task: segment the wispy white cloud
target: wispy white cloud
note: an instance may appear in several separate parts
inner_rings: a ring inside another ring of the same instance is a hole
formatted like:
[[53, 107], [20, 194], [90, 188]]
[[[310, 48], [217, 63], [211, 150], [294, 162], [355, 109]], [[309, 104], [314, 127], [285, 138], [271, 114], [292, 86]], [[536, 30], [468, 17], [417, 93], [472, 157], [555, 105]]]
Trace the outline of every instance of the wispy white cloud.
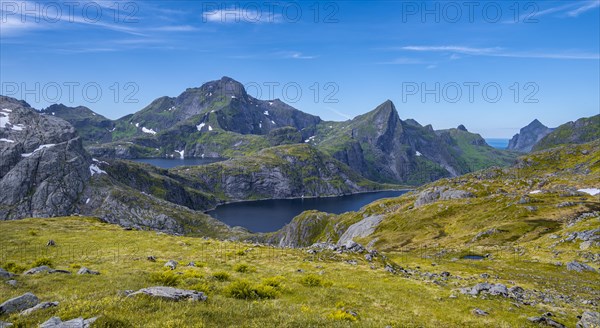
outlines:
[[600, 59], [600, 55], [598, 53], [576, 52], [546, 52], [524, 51], [519, 52], [511, 51], [499, 47], [487, 48], [480, 48], [451, 45], [449, 46], [408, 46], [400, 47], [399, 49], [407, 51], [426, 52], [437, 52], [450, 53], [451, 55], [450, 59], [458, 59], [454, 55], [458, 54], [476, 56], [510, 57], [515, 58], [528, 58], [551, 59], [580, 60], [596, 60]]
[[352, 116], [338, 110], [334, 108], [327, 106], [324, 107], [324, 108], [336, 114], [341, 117], [345, 118], [345, 119], [349, 120], [353, 118]]
[[581, 14], [588, 11], [600, 6], [600, 0], [589, 0], [585, 1], [570, 1], [562, 4], [558, 6], [552, 7], [537, 11], [525, 13], [520, 16], [518, 20], [508, 20], [503, 23], [506, 23], [535, 22], [541, 17], [553, 14], [557, 14], [555, 16], [559, 18], [572, 18], [577, 17]]
[[274, 54], [282, 58], [293, 59], [314, 59], [318, 58], [318, 56], [306, 55], [300, 52], [292, 51], [290, 52], [284, 52]]
[[229, 58], [236, 59], [284, 59], [305, 60], [309, 60], [318, 58], [320, 56], [314, 55], [307, 55], [297, 51], [277, 51], [277, 52], [258, 54], [259, 53], [251, 54], [240, 54], [229, 56]]
[[575, 9], [568, 12], [567, 13], [568, 16], [572, 17], [576, 17], [583, 13], [598, 7], [600, 7], [600, 0], [592, 0]]
[[32, 21], [27, 21], [23, 22], [20, 18], [9, 16], [3, 18], [0, 28], [0, 38], [4, 38], [9, 37], [18, 36], [24, 33], [43, 28], [43, 26], [39, 24]]
[[224, 8], [226, 9], [221, 9], [203, 12], [202, 16], [203, 22], [218, 23], [251, 23], [255, 24], [268, 23], [278, 23], [282, 21], [282, 15], [271, 12], [259, 10], [239, 8]]
[[149, 28], [149, 30], [163, 32], [191, 32], [200, 30], [199, 28], [189, 25], [169, 25], [165, 26], [161, 26], [157, 27]]
[[460, 46], [450, 45], [452, 46], [406, 46], [399, 48], [402, 50], [414, 51], [423, 52], [442, 52], [459, 53], [464, 54], [477, 55], [488, 54], [493, 53], [499, 50], [499, 48], [480, 48]]
[[378, 63], [378, 64], [387, 65], [411, 65], [426, 64], [426, 62], [420, 59], [414, 58], [404, 57], [400, 57], [392, 60]]

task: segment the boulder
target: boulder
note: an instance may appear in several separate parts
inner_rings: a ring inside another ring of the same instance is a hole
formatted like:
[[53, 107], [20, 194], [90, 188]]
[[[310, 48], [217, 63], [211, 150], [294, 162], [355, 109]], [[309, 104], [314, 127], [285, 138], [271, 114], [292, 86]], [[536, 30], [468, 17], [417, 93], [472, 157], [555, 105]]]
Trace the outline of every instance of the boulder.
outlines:
[[173, 260], [169, 260], [164, 266], [165, 267], [167, 267], [171, 269], [171, 270], [175, 270], [178, 264], [178, 262]]
[[574, 261], [567, 263], [567, 270], [579, 272], [585, 271], [589, 271], [596, 272], [596, 270], [590, 266], [586, 264], [577, 262], [578, 261]]
[[6, 283], [11, 286], [16, 287], [17, 285], [17, 281], [15, 280], [8, 280]]
[[187, 290], [179, 289], [171, 287], [159, 286], [154, 287], [144, 288], [130, 294], [129, 293], [128, 297], [143, 294], [164, 299], [176, 301], [187, 299], [195, 301], [205, 301], [207, 298], [204, 293], [191, 290]]
[[46, 309], [46, 308], [55, 307], [59, 305], [59, 302], [43, 302], [36, 305], [35, 306], [22, 311], [19, 315], [24, 316], [30, 315], [30, 314], [39, 310]]
[[88, 328], [98, 319], [95, 317], [87, 319], [78, 318], [63, 322], [59, 317], [54, 317], [41, 324], [38, 328]]
[[45, 272], [50, 272], [54, 270], [48, 266], [44, 265], [42, 266], [40, 266], [32, 268], [24, 272], [25, 275], [29, 275], [34, 274]]
[[13, 275], [13, 274], [7, 271], [2, 268], [0, 268], [0, 278], [7, 279], [5, 278], [10, 278], [15, 275]]
[[97, 271], [94, 271], [89, 269], [85, 267], [81, 267], [77, 273], [79, 275], [83, 275], [87, 274], [94, 275], [98, 275], [101, 274]]
[[26, 293], [22, 295], [11, 299], [6, 301], [0, 305], [0, 314], [8, 314], [24, 310], [33, 307], [39, 303], [39, 299], [35, 295], [31, 293]]
[[576, 323], [576, 328], [595, 328], [600, 327], [600, 312], [585, 311], [581, 316], [580, 320]]
[[481, 293], [488, 293], [495, 296], [498, 295], [505, 297], [508, 297], [509, 293], [509, 289], [505, 285], [501, 284], [479, 283], [473, 287], [461, 288], [460, 291], [463, 294], [469, 294], [475, 296], [479, 295]]
[[13, 324], [8, 322], [0, 321], [0, 328], [4, 328], [13, 327]]
[[500, 295], [504, 297], [507, 297], [508, 295], [508, 290], [506, 286], [502, 284], [495, 284], [489, 289], [489, 293], [492, 295]]
[[534, 323], [536, 323], [556, 328], [566, 328], [564, 325], [546, 316], [542, 316], [540, 317], [529, 317], [528, 320]]
[[478, 308], [476, 308], [471, 311], [474, 315], [482, 316], [486, 316], [490, 314], [489, 313], [485, 311]]
[[362, 245], [357, 243], [352, 240], [349, 240], [340, 246], [342, 251], [352, 252], [361, 253], [365, 251], [365, 249]]

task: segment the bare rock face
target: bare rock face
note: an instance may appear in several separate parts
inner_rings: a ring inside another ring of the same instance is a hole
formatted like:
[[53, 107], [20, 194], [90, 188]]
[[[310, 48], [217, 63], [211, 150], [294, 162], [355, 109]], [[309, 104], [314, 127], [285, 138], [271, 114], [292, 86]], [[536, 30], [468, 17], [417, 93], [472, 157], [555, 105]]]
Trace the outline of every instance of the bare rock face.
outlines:
[[365, 237], [373, 233], [377, 227], [383, 219], [382, 215], [368, 217], [348, 227], [348, 228], [342, 235], [338, 241], [337, 245], [343, 245], [355, 238], [360, 238]]
[[75, 129], [67, 122], [52, 116], [41, 115], [24, 103], [7, 97], [0, 97], [0, 191], [0, 220], [9, 220], [30, 217], [46, 217], [68, 215], [72, 213], [79, 196], [91, 175], [90, 167], [92, 164], [91, 159], [84, 149]]

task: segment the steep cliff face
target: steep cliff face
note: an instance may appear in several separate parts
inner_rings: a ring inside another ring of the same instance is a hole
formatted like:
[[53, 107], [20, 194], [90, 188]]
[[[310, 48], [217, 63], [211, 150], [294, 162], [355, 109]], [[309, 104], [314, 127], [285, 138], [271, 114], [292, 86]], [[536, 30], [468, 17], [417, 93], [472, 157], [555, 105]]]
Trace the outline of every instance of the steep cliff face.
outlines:
[[582, 118], [574, 122], [569, 122], [562, 125], [555, 129], [540, 140], [539, 142], [534, 145], [533, 150], [541, 150], [567, 144], [581, 144], [600, 139], [600, 115], [587, 118]]
[[30, 216], [45, 217], [67, 215], [73, 213], [80, 195], [94, 170], [91, 159], [84, 149], [81, 142], [74, 129], [69, 123], [53, 116], [40, 115], [26, 104], [7, 97], [0, 97], [0, 188], [0, 219], [4, 220], [21, 218]]
[[72, 125], [52, 114], [40, 114], [27, 104], [8, 97], [0, 97], [0, 220], [12, 220], [30, 217], [51, 217], [81, 214], [96, 216], [107, 222], [144, 229], [148, 228], [171, 233], [186, 233], [204, 236], [223, 237], [238, 237], [247, 233], [235, 230], [195, 209], [211, 208], [216, 202], [213, 196], [191, 188], [183, 182], [170, 178], [167, 171], [133, 163], [117, 161], [110, 163], [93, 159], [84, 149], [80, 138]]
[[521, 129], [519, 133], [514, 136], [509, 142], [508, 149], [526, 153], [531, 151], [534, 145], [551, 132], [552, 130], [544, 125], [536, 119], [525, 127]]
[[224, 200], [241, 200], [338, 195], [379, 189], [383, 186], [367, 180], [340, 162], [309, 145], [298, 144], [269, 148], [247, 157], [241, 157], [204, 166], [172, 169], [171, 173], [193, 182], [195, 188], [212, 193], [218, 198]]

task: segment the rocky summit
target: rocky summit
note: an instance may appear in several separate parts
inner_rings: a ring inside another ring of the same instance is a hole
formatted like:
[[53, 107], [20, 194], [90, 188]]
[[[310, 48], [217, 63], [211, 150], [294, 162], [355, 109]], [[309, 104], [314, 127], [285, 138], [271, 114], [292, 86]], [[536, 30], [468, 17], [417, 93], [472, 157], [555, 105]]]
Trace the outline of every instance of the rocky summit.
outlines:
[[536, 119], [528, 125], [520, 130], [520, 132], [512, 137], [509, 142], [508, 149], [517, 151], [522, 152], [530, 152], [535, 145], [543, 138], [552, 132], [554, 130], [549, 128], [542, 124], [539, 120]]

